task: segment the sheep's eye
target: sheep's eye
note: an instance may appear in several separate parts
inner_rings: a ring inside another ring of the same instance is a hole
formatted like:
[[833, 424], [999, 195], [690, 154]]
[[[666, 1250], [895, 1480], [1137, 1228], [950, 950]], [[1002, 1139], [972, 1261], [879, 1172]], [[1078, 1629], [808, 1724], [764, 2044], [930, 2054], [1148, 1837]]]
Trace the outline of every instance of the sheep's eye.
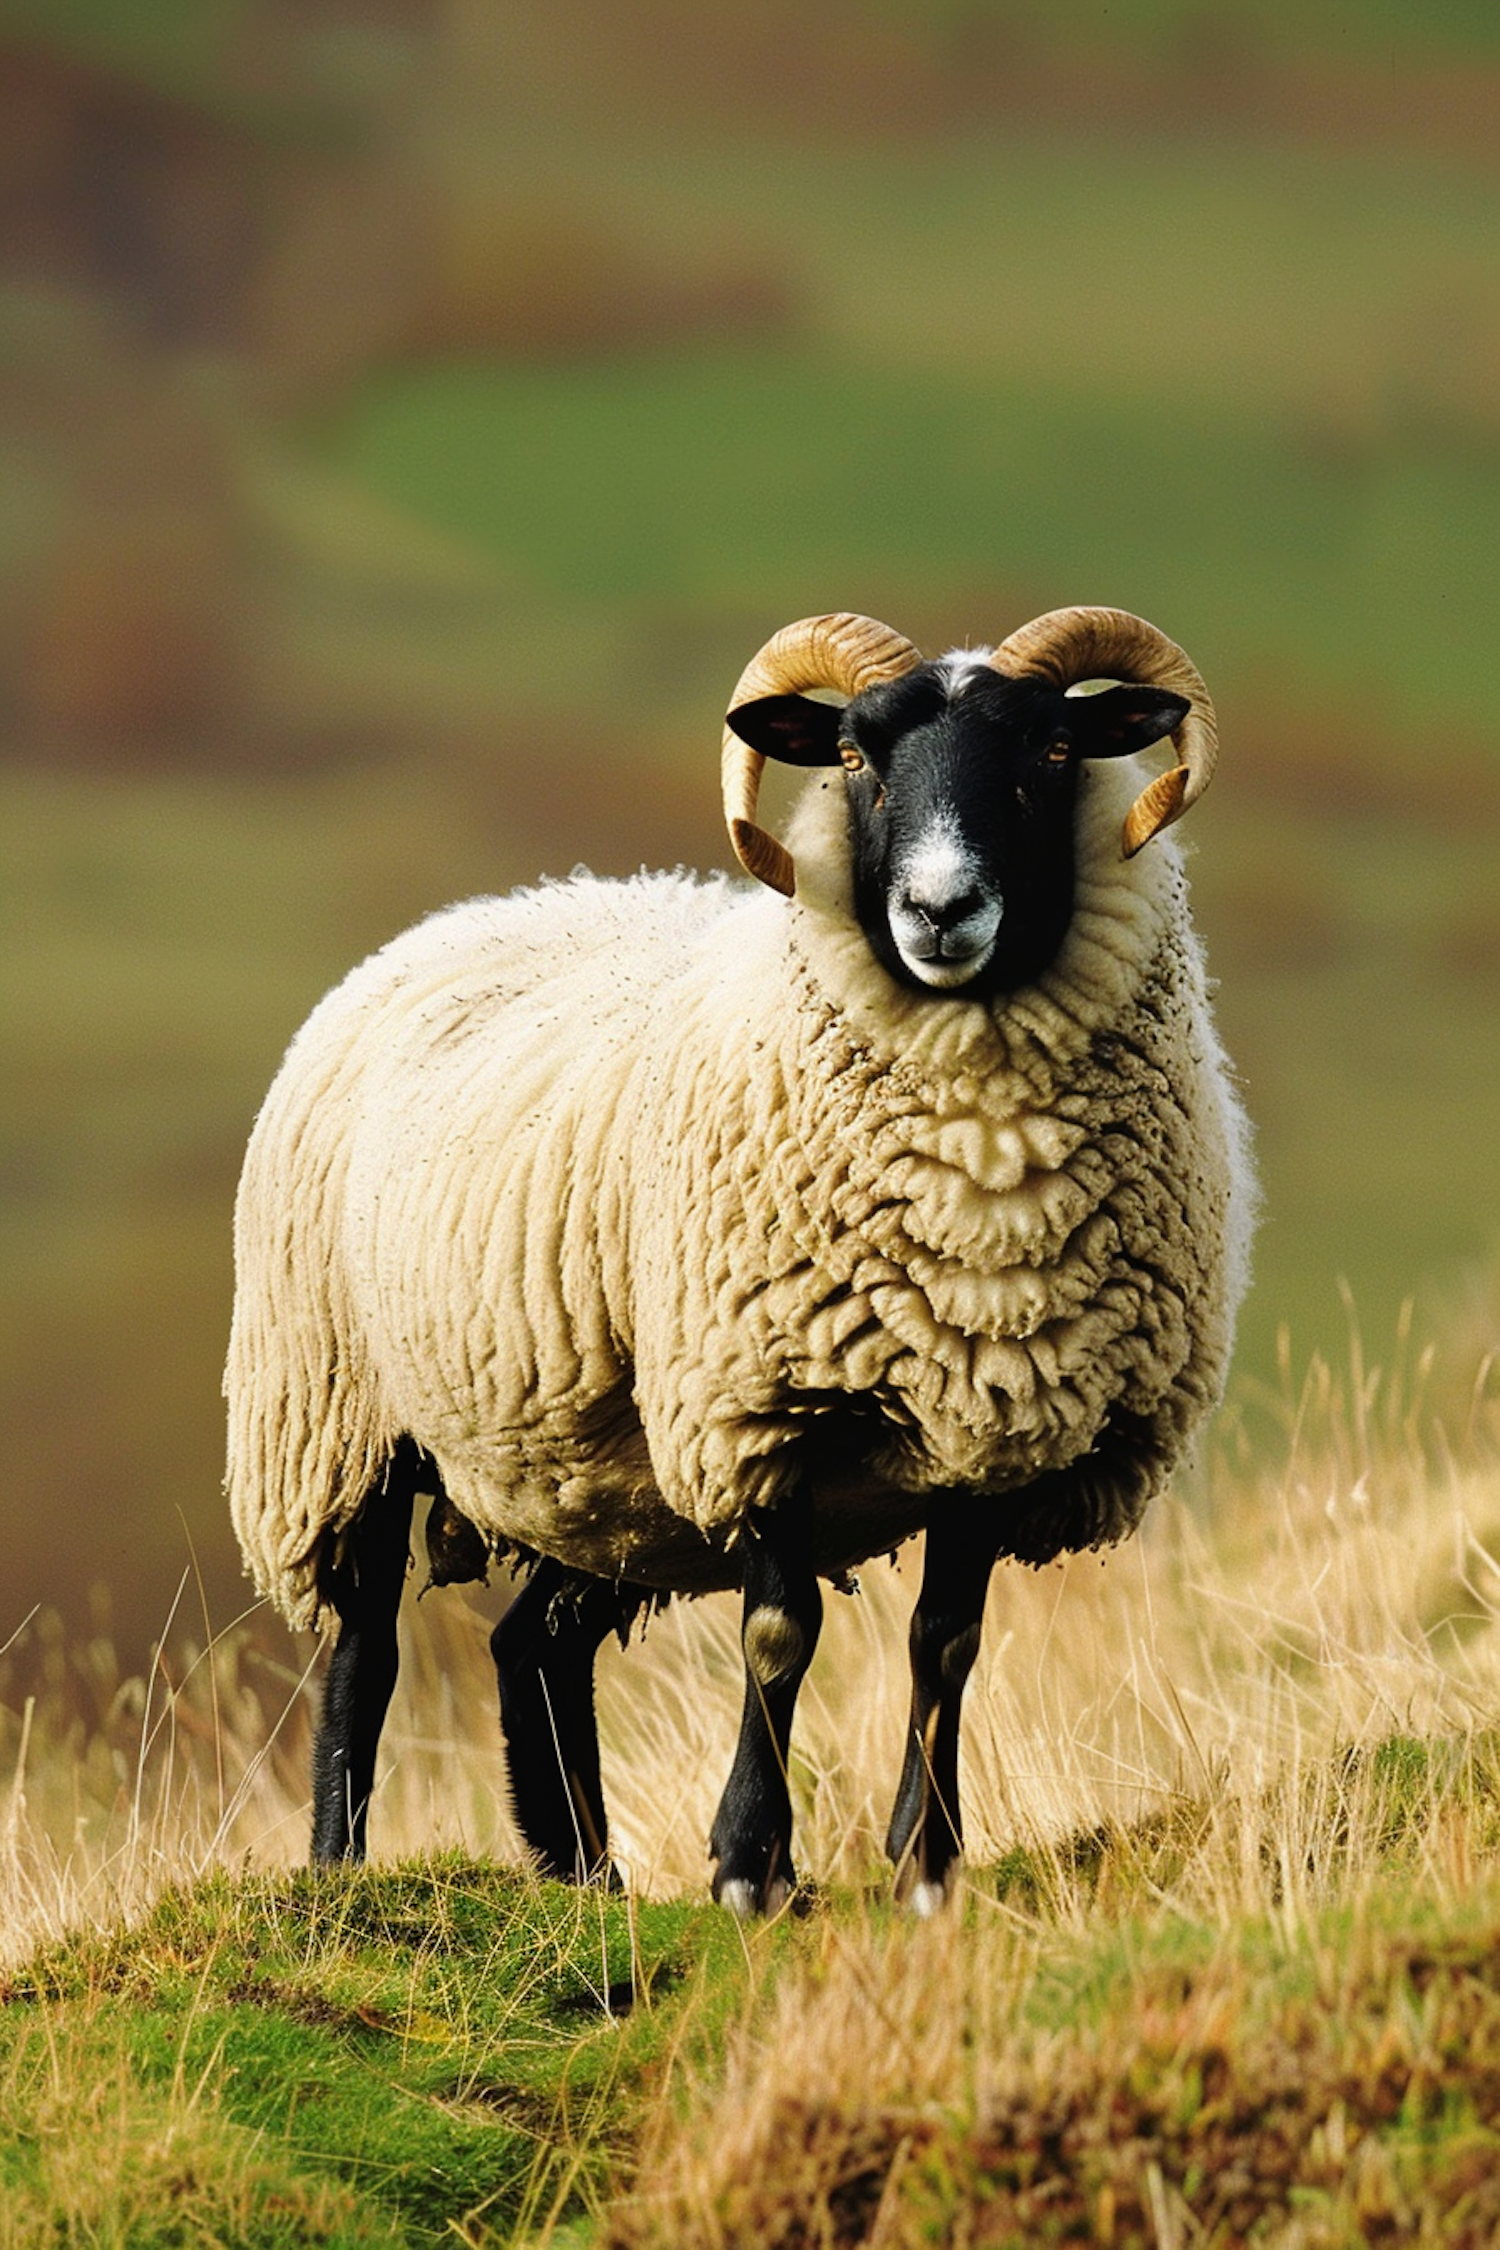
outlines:
[[841, 740], [838, 746], [840, 759], [846, 771], [857, 774], [864, 769], [865, 761], [861, 753], [853, 743]]
[[1057, 736], [1049, 744], [1046, 755], [1048, 763], [1055, 766], [1065, 764], [1071, 755], [1071, 742], [1067, 736]]

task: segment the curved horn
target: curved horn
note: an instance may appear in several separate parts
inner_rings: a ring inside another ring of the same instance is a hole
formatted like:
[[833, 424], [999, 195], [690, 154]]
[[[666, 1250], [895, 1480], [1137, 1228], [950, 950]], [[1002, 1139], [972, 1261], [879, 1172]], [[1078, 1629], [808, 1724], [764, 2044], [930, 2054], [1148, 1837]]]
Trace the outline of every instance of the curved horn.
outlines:
[[1077, 607], [1048, 612], [1012, 634], [990, 658], [995, 668], [1010, 675], [1042, 677], [1061, 689], [1091, 678], [1119, 679], [1163, 687], [1188, 698], [1191, 708], [1172, 737], [1179, 763], [1157, 776], [1135, 801], [1123, 825], [1122, 844], [1128, 858], [1197, 801], [1211, 780], [1217, 757], [1217, 720], [1204, 680], [1184, 651], [1153, 625], [1127, 611], [1100, 607]]
[[[902, 635], [869, 618], [848, 612], [802, 619], [779, 630], [746, 667], [731, 698], [730, 710], [763, 696], [825, 688], [853, 697], [871, 686], [909, 671], [922, 660], [920, 651]], [[734, 851], [745, 871], [788, 897], [795, 892], [795, 867], [790, 853], [755, 821], [764, 758], [725, 726], [722, 750], [722, 780], [725, 817]]]

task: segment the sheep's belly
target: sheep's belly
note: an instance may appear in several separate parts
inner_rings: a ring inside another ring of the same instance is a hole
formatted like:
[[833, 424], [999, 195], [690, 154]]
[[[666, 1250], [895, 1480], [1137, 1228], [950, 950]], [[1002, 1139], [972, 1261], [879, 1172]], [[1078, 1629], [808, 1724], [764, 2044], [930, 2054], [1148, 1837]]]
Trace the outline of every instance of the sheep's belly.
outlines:
[[[516, 1467], [504, 1482], [496, 1478], [494, 1461], [445, 1459], [438, 1453], [445, 1489], [456, 1507], [484, 1531], [549, 1556], [573, 1568], [613, 1581], [628, 1580], [669, 1592], [692, 1595], [738, 1586], [741, 1566], [733, 1547], [739, 1523], [727, 1519], [704, 1529], [665, 1503], [646, 1470], [635, 1464], [591, 1465], [587, 1471], [554, 1463], [550, 1474]], [[819, 1573], [835, 1578], [875, 1554], [889, 1551], [925, 1525], [931, 1496], [898, 1490], [862, 1475], [819, 1483], [812, 1496], [812, 1558]]]
[[448, 1497], [485, 1534], [547, 1555], [573, 1568], [609, 1580], [630, 1579], [671, 1590], [698, 1591], [735, 1583], [736, 1569], [728, 1554], [728, 1526], [706, 1531], [668, 1506], [655, 1486], [639, 1426], [614, 1433], [614, 1442], [580, 1448], [535, 1429], [495, 1443], [474, 1431], [436, 1430], [416, 1434], [438, 1465]]

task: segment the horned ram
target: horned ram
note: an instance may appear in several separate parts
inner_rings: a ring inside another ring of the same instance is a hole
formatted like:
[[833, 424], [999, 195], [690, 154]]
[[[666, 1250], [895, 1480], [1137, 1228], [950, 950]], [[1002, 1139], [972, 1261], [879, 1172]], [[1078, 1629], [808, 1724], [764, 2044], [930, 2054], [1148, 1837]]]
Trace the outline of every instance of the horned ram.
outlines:
[[[1125, 611], [1054, 611], [989, 649], [925, 660], [902, 635], [847, 613], [805, 620], [776, 634], [742, 676], [723, 739], [724, 802], [735, 852], [757, 887], [675, 873], [564, 881], [444, 910], [378, 951], [323, 1000], [292, 1044], [253, 1131], [237, 1205], [228, 1492], [249, 1571], [290, 1622], [336, 1629], [314, 1759], [314, 1859], [362, 1857], [377, 1746], [393, 1684], [415, 1495], [431, 1493], [448, 1577], [508, 1554], [530, 1570], [492, 1636], [515, 1815], [541, 1869], [583, 1879], [608, 1867], [592, 1682], [596, 1649], [649, 1602], [730, 1587], [742, 1592], [745, 1689], [739, 1743], [711, 1834], [715, 1894], [742, 1915], [776, 1910], [795, 1882], [786, 1765], [795, 1701], [820, 1632], [820, 1583], [922, 1531], [925, 1563], [911, 1628], [912, 1709], [887, 1845], [902, 1890], [930, 1910], [950, 1886], [960, 1849], [958, 1714], [996, 1558], [1036, 1564], [1129, 1535], [1221, 1395], [1245, 1273], [1254, 1192], [1245, 1126], [1213, 1020], [1179, 852], [1159, 834], [1203, 793], [1217, 755], [1214, 711], [1198, 672], [1174, 642]], [[783, 845], [756, 818], [765, 758], [812, 769]], [[1174, 761], [1151, 779], [1136, 754], [1170, 737]]]

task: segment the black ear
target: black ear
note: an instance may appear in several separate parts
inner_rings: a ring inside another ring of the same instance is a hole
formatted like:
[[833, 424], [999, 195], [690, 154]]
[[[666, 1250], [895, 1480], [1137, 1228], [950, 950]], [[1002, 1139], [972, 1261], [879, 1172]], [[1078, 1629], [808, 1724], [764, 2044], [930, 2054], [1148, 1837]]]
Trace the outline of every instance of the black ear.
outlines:
[[1068, 728], [1077, 751], [1084, 758], [1120, 757], [1144, 748], [1176, 730], [1191, 708], [1187, 698], [1156, 687], [1121, 684], [1094, 694], [1065, 697]]
[[798, 695], [767, 696], [744, 704], [727, 714], [727, 724], [740, 739], [766, 757], [800, 767], [832, 766], [840, 763], [838, 746], [843, 719], [843, 709]]

